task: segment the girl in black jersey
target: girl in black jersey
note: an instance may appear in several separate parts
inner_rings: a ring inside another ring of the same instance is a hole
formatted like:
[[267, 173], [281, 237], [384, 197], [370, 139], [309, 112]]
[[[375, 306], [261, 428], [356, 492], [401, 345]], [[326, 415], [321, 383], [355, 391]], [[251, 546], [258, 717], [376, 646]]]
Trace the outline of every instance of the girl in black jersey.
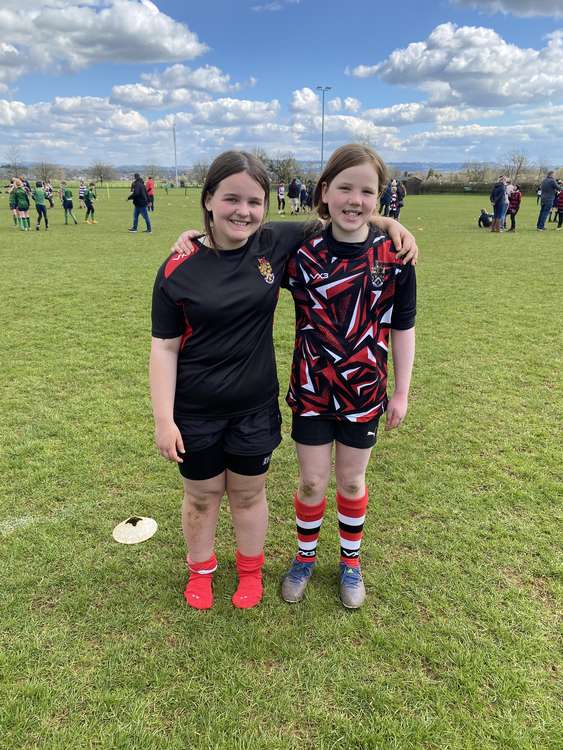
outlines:
[[[206, 234], [196, 240], [193, 232], [184, 233], [157, 275], [153, 294], [151, 368], [151, 386], [157, 446], [163, 456], [178, 463], [184, 481], [183, 528], [188, 550], [189, 579], [185, 591], [186, 602], [197, 610], [212, 607], [212, 574], [218, 568], [213, 542], [222, 495], [228, 496], [237, 543], [236, 562], [239, 582], [232, 600], [236, 607], [247, 608], [257, 605], [262, 597], [263, 548], [267, 526], [265, 480], [272, 452], [281, 440], [277, 377], [273, 346], [273, 316], [288, 256], [304, 242], [303, 224], [286, 222], [262, 224], [268, 209], [269, 183], [264, 167], [254, 156], [243, 152], [224, 152], [212, 163], [201, 196]], [[401, 231], [396, 231], [397, 242], [401, 243]]]
[[[414, 325], [416, 301], [416, 285], [413, 265], [402, 265], [390, 239], [372, 224], [381, 186], [386, 183], [386, 168], [380, 158], [368, 147], [353, 144], [339, 148], [329, 160], [315, 190], [314, 202], [320, 217], [329, 222], [323, 232], [305, 242], [288, 264], [288, 286], [293, 295], [296, 309], [296, 337], [290, 385], [287, 400], [293, 412], [292, 436], [295, 440], [300, 469], [299, 487], [294, 499], [299, 551], [282, 583], [282, 597], [289, 602], [301, 601], [315, 564], [317, 543], [326, 504], [326, 491], [332, 471], [333, 445], [340, 544], [340, 598], [346, 608], [359, 608], [366, 599], [360, 566], [360, 548], [368, 500], [365, 474], [382, 412], [387, 411], [386, 430], [398, 427], [405, 417], [414, 355]], [[391, 335], [395, 382], [394, 392], [387, 404], [387, 352]]]

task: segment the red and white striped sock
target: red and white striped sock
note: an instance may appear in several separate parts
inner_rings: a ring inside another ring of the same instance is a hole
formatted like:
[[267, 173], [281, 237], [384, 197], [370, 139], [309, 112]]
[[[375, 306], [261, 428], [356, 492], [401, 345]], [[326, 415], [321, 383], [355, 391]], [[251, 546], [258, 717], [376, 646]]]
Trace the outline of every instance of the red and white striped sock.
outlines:
[[313, 506], [304, 504], [299, 498], [296, 492], [294, 499], [294, 504], [295, 510], [298, 541], [298, 552], [296, 556], [296, 561], [304, 563], [314, 563], [316, 560], [316, 552], [318, 540], [326, 506], [326, 497], [323, 497], [320, 503]]
[[211, 608], [213, 603], [212, 581], [213, 573], [217, 568], [217, 559], [214, 552], [208, 560], [199, 562], [194, 562], [188, 557], [187, 561], [188, 569], [190, 573], [189, 579], [184, 592], [184, 596], [189, 606], [193, 608], [202, 610]]
[[352, 499], [346, 498], [337, 492], [336, 497], [340, 542], [340, 562], [352, 567], [358, 567], [360, 563], [360, 549], [363, 533], [363, 529], [368, 501], [368, 491], [366, 487], [364, 497]]
[[237, 550], [236, 555], [236, 564], [239, 580], [237, 589], [233, 595], [232, 600], [233, 606], [243, 609], [255, 607], [261, 600], [263, 592], [262, 577], [262, 567], [264, 563], [264, 554], [263, 550], [258, 556], [245, 556]]

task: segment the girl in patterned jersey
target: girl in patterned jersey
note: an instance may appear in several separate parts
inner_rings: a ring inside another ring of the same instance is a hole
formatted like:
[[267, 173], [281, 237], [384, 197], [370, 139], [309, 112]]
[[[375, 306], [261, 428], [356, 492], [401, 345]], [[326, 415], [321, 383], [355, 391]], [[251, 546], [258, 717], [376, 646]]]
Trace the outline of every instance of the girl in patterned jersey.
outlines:
[[[360, 566], [360, 548], [368, 500], [365, 473], [376, 438], [380, 416], [387, 410], [386, 430], [400, 426], [406, 414], [415, 344], [414, 325], [416, 301], [416, 283], [413, 265], [403, 265], [389, 237], [372, 224], [381, 187], [386, 181], [386, 166], [372, 150], [362, 144], [340, 147], [329, 160], [315, 190], [314, 201], [320, 217], [329, 222], [322, 233], [306, 241], [288, 263], [286, 284], [294, 296], [296, 315], [296, 336], [290, 384], [287, 399], [293, 412], [292, 435], [295, 441], [300, 468], [299, 486], [294, 498], [299, 551], [282, 583], [282, 596], [287, 603], [301, 601], [315, 564], [317, 543], [326, 504], [325, 494], [331, 475], [334, 449], [337, 506], [340, 541], [340, 599], [346, 608], [358, 608], [364, 603], [365, 591]], [[391, 338], [395, 380], [394, 394], [386, 400], [388, 339]]]
[[[265, 479], [271, 454], [281, 439], [277, 399], [278, 389], [272, 338], [273, 315], [288, 256], [304, 243], [304, 223], [274, 222], [261, 226], [268, 209], [269, 184], [264, 167], [256, 158], [242, 152], [228, 152], [217, 157], [208, 174], [201, 199], [207, 233], [202, 240], [194, 229], [182, 234], [157, 276], [153, 297], [153, 337], [151, 359], [151, 386], [158, 448], [163, 456], [178, 463], [184, 480], [183, 528], [188, 549], [189, 580], [184, 595], [189, 606], [202, 610], [212, 606], [212, 575], [217, 566], [213, 543], [221, 499], [226, 491], [231, 508], [238, 547], [236, 556], [239, 584], [232, 601], [236, 607], [254, 607], [262, 597], [261, 571], [267, 522]], [[410, 235], [393, 221], [385, 220], [399, 243], [405, 240], [407, 259], [417, 252]]]

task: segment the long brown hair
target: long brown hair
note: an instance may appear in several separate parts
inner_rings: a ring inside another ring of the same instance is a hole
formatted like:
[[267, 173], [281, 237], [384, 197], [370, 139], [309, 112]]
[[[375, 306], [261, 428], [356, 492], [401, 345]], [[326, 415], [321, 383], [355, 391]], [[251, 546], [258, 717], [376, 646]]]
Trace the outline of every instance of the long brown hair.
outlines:
[[216, 247], [212, 226], [213, 219], [212, 212], [207, 209], [205, 203], [208, 197], [215, 193], [221, 181], [235, 174], [245, 172], [263, 188], [265, 194], [264, 203], [264, 218], [267, 214], [269, 205], [270, 181], [263, 163], [255, 156], [247, 152], [231, 150], [221, 153], [212, 163], [208, 171], [202, 190], [200, 201], [206, 233], [213, 247]]
[[316, 185], [313, 198], [314, 205], [320, 218], [325, 220], [330, 218], [328, 206], [322, 199], [322, 188], [323, 184], [329, 185], [338, 174], [346, 169], [366, 163], [370, 163], [377, 173], [380, 193], [387, 180], [387, 168], [378, 154], [369, 147], [361, 144], [347, 144], [336, 149], [329, 159]]

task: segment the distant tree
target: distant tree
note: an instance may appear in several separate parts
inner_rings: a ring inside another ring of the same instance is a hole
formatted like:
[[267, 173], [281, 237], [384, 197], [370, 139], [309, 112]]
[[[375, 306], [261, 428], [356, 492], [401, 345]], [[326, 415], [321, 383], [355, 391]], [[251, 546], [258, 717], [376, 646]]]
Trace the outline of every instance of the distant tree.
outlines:
[[508, 153], [504, 159], [503, 172], [508, 176], [512, 183], [516, 183], [523, 173], [527, 171], [529, 167], [529, 161], [527, 155], [521, 151], [513, 151]]
[[467, 162], [462, 169], [465, 177], [468, 182], [481, 183], [486, 181], [488, 166], [485, 162]]
[[270, 160], [268, 155], [264, 149], [257, 146], [253, 148], [251, 153], [261, 161], [267, 167]]
[[291, 179], [299, 175], [300, 170], [296, 160], [290, 153], [285, 155], [274, 158], [268, 160], [267, 166], [272, 173], [276, 181], [286, 184], [291, 181]]
[[115, 171], [112, 166], [101, 162], [94, 162], [89, 169], [89, 177], [103, 186], [104, 181], [109, 181], [115, 178]]
[[17, 145], [13, 145], [8, 148], [6, 155], [6, 162], [5, 167], [11, 176], [19, 176], [22, 169], [22, 159], [20, 147]]
[[52, 181], [53, 179], [57, 179], [61, 177], [61, 173], [63, 172], [62, 168], [56, 165], [49, 163], [45, 161], [41, 161], [37, 166], [35, 171], [36, 177], [40, 180], [44, 182]]
[[550, 167], [545, 164], [545, 162], [540, 161], [537, 165], [537, 170], [536, 172], [537, 180], [540, 181], [545, 177], [548, 171], [550, 171]]
[[192, 182], [198, 185], [203, 185], [207, 176], [209, 169], [210, 165], [206, 162], [196, 162], [192, 167], [190, 171], [190, 178]]

